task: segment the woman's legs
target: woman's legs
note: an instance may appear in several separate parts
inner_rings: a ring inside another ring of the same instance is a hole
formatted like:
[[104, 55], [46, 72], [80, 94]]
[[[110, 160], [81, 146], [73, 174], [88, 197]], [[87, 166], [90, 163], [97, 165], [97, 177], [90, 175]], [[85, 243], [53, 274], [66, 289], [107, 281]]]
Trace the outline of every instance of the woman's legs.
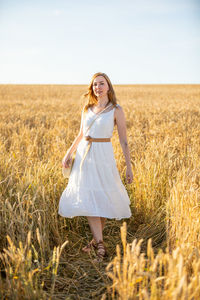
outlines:
[[102, 217], [100, 217], [102, 226], [102, 232], [105, 226], [106, 218]]
[[103, 229], [105, 225], [106, 218], [100, 217], [98, 217], [88, 216], [87, 219], [94, 238], [96, 242], [99, 242], [99, 240], [103, 240]]
[[87, 246], [82, 249], [85, 252], [90, 252], [90, 251], [92, 247], [92, 243], [94, 243], [93, 245], [96, 249], [97, 253], [97, 257], [94, 261], [94, 262], [98, 262], [102, 261], [105, 256], [107, 255], [107, 251], [104, 244], [103, 239], [103, 229], [105, 224], [106, 218], [100, 217], [87, 216], [89, 224], [91, 230], [93, 235], [93, 239]]

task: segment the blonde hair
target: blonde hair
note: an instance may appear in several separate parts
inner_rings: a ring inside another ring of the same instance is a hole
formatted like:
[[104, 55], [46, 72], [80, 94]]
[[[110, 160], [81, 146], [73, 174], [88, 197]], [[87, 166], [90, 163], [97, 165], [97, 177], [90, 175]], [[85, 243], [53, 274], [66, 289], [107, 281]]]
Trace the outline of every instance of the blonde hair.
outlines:
[[111, 102], [115, 107], [117, 104], [117, 99], [111, 82], [109, 78], [105, 73], [99, 72], [93, 75], [90, 83], [88, 87], [88, 91], [84, 94], [83, 93], [83, 98], [88, 98], [88, 102], [86, 104], [84, 108], [84, 112], [88, 110], [88, 108], [92, 106], [92, 105], [96, 105], [98, 102], [97, 98], [94, 93], [93, 90], [93, 82], [95, 78], [99, 76], [103, 76], [106, 80], [108, 84], [109, 88], [108, 93], [107, 91], [109, 102]]

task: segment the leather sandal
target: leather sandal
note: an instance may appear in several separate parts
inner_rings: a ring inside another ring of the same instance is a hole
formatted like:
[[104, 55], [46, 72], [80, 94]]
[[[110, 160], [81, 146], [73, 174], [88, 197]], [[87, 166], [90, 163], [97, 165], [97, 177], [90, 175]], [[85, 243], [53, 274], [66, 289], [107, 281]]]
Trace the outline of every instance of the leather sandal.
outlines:
[[99, 262], [103, 261], [104, 258], [108, 256], [106, 247], [105, 246], [103, 241], [102, 240], [98, 240], [100, 241], [96, 244], [97, 246], [97, 250], [96, 255], [97, 253], [97, 258], [93, 260], [95, 261], [93, 262]]
[[92, 250], [92, 248], [96, 249], [97, 247], [97, 245], [94, 239], [92, 239], [86, 246], [82, 248], [82, 251], [88, 253]]

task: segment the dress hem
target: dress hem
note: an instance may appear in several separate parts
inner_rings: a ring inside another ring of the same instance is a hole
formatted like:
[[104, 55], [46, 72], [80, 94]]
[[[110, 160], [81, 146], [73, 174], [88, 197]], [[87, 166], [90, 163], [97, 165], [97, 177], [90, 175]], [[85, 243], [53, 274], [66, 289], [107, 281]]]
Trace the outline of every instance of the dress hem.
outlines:
[[114, 219], [119, 220], [126, 218], [129, 218], [133, 215], [131, 215], [128, 217], [127, 216], [121, 217], [111, 217], [107, 216], [103, 215], [105, 216], [99, 215], [86, 215], [88, 216], [84, 215], [78, 215], [70, 216], [66, 216], [60, 213], [57, 213], [61, 216], [67, 218], [73, 218], [78, 216], [82, 216], [86, 217], [89, 216], [98, 217], [102, 217], [110, 219]]

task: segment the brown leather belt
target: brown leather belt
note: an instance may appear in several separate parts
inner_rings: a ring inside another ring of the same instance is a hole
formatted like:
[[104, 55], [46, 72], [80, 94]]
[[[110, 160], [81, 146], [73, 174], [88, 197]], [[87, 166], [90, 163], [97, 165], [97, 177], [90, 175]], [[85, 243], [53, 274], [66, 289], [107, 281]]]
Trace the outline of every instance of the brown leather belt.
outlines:
[[84, 136], [84, 139], [89, 142], [83, 157], [80, 164], [80, 172], [82, 168], [82, 165], [89, 150], [91, 146], [92, 142], [110, 142], [111, 140], [111, 138], [93, 138], [89, 136]]
[[110, 142], [111, 140], [111, 138], [93, 138], [89, 136], [86, 136], [84, 137], [87, 141], [92, 142]]

